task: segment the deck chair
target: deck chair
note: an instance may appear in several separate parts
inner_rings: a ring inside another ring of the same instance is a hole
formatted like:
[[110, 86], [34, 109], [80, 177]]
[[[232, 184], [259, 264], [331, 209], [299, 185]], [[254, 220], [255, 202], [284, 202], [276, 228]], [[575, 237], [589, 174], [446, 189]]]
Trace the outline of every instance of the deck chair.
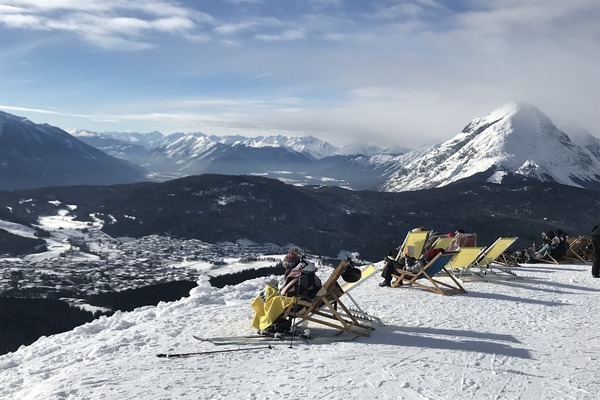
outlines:
[[573, 238], [569, 237], [567, 241], [569, 245], [569, 249], [565, 258], [569, 261], [574, 262], [592, 262], [592, 249], [591, 238], [584, 236], [578, 236]]
[[353, 282], [344, 282], [341, 286], [343, 291], [343, 295], [347, 296], [353, 304], [355, 308], [350, 310], [355, 316], [359, 316], [360, 318], [368, 321], [372, 321], [376, 322], [379, 326], [384, 326], [384, 325], [380, 318], [376, 316], [369, 314], [362, 309], [349, 292], [354, 288], [363, 283], [377, 272], [377, 268], [373, 265], [370, 265], [361, 270], [361, 277], [359, 281]]
[[465, 247], [477, 247], [477, 237], [476, 233], [457, 233], [456, 235], [450, 242], [445, 249], [447, 251], [456, 251], [460, 248]]
[[341, 299], [344, 293], [337, 281], [340, 277], [351, 261], [349, 260], [342, 260], [312, 300], [298, 299], [295, 303], [288, 307], [283, 316], [295, 319], [294, 325], [297, 326], [304, 321], [308, 321], [344, 331], [353, 334], [361, 336], [370, 336], [370, 332], [375, 329], [372, 325], [359, 316], [354, 315]]
[[406, 236], [404, 241], [400, 247], [396, 260], [397, 262], [400, 257], [407, 256], [418, 258], [422, 255], [424, 247], [431, 232], [429, 231], [409, 231]]
[[[475, 276], [479, 276], [481, 278], [492, 277], [519, 278], [511, 269], [515, 265], [506, 257], [505, 252], [512, 244], [519, 239], [516, 237], [499, 237], [493, 244], [486, 248], [469, 269]], [[476, 268], [480, 271], [475, 271]]]
[[569, 252], [570, 246], [571, 248], [569, 241], [567, 241], [567, 248], [565, 252], [561, 257], [553, 256], [550, 251], [547, 251], [544, 256], [540, 258], [536, 258], [536, 262], [539, 262], [553, 264], [561, 264], [570, 263], [574, 261], [578, 262], [582, 261], [578, 258], [574, 260]]
[[[421, 269], [415, 273], [408, 270], [398, 270], [391, 276], [397, 279], [390, 285], [393, 287], [404, 286], [411, 287], [416, 285], [426, 290], [443, 295], [447, 295], [457, 293], [465, 293], [466, 291], [455, 277], [450, 273], [445, 268], [452, 259], [459, 252], [447, 252], [443, 253], [439, 253]], [[452, 283], [445, 282], [435, 277], [443, 270]]]
[[450, 244], [454, 239], [454, 237], [444, 236], [436, 239], [431, 246], [431, 248], [441, 248], [445, 250], [447, 249]]
[[345, 294], [348, 294], [349, 291], [355, 287], [361, 284], [369, 278], [373, 276], [377, 270], [377, 269], [374, 265], [370, 265], [365, 268], [361, 270], [361, 279], [355, 282], [344, 282], [341, 286]]
[[446, 270], [456, 278], [460, 278], [464, 274], [470, 274], [469, 269], [474, 263], [481, 255], [485, 249], [485, 247], [464, 247], [459, 249], [458, 254], [453, 258], [449, 262], [446, 266]]

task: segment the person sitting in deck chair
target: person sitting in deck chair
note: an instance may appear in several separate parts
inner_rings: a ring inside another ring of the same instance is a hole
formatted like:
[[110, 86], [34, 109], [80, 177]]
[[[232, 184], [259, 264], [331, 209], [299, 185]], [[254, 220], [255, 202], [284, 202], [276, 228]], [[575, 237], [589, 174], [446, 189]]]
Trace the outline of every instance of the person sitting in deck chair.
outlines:
[[384, 260], [386, 263], [382, 271], [381, 277], [385, 279], [378, 285], [381, 287], [391, 287], [392, 274], [399, 269], [403, 269], [408, 266], [414, 266], [416, 262], [416, 258], [406, 255], [398, 258], [399, 248], [395, 248], [389, 252], [387, 256], [385, 256]]
[[[441, 248], [430, 248], [418, 259], [411, 257], [402, 257], [397, 261], [388, 254], [385, 259], [386, 260], [386, 264], [382, 272], [382, 276], [385, 280], [378, 285], [382, 287], [391, 286], [392, 274], [397, 270], [404, 269], [413, 272], [417, 272], [421, 269], [439, 253], [443, 253], [446, 251]], [[399, 285], [403, 285], [401, 281]], [[392, 250], [391, 254], [394, 254]]]
[[537, 250], [535, 243], [528, 253], [528, 261], [533, 263], [538, 261], [549, 255], [555, 258], [558, 256], [562, 257], [566, 252], [568, 248], [568, 245], [565, 238], [557, 236], [552, 230], [547, 232], [542, 232], [542, 242], [540, 248]]
[[287, 275], [283, 286], [281, 289], [281, 296], [297, 297], [301, 299], [312, 299], [322, 286], [322, 282], [316, 274], [316, 268], [314, 262], [308, 262], [302, 254], [301, 256], [301, 260]]
[[430, 262], [438, 253], [444, 253], [446, 249], [440, 248], [431, 248], [425, 252], [412, 266], [407, 266], [403, 269], [413, 272], [417, 272]]
[[278, 333], [289, 333], [292, 324], [289, 318], [283, 318], [284, 310], [295, 302], [294, 298], [305, 299], [312, 299], [323, 285], [317, 275], [314, 263], [307, 261], [304, 255], [296, 248], [292, 248], [284, 257], [283, 261], [277, 264], [285, 268], [284, 281], [278, 285], [276, 280], [269, 281], [262, 292], [251, 302], [255, 312], [253, 327], [257, 329], [260, 334], [271, 335]]
[[276, 265], [285, 269], [284, 276], [284, 280], [288, 278], [289, 273], [301, 262], [301, 254], [299, 249], [294, 247], [288, 250], [287, 254], [284, 256], [283, 260]]

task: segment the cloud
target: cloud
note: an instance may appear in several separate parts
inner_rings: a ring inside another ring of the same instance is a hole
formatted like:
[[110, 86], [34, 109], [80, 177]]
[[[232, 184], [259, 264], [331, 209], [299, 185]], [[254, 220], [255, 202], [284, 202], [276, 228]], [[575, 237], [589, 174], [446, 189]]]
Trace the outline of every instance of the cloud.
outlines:
[[43, 114], [61, 116], [67, 117], [84, 118], [90, 118], [90, 115], [70, 113], [66, 113], [58, 111], [44, 109], [23, 107], [19, 107], [7, 105], [0, 105], [0, 109], [9, 111], [14, 112], [22, 112], [34, 114]]
[[241, 32], [256, 29], [257, 23], [253, 21], [247, 21], [245, 22], [220, 24], [214, 28], [214, 31], [222, 35], [232, 35], [237, 34]]
[[6, 0], [4, 5], [0, 8], [0, 25], [15, 29], [62, 31], [78, 35], [85, 40], [100, 47], [110, 49], [144, 49], [154, 47], [150, 40], [150, 33], [188, 34], [191, 38], [198, 23], [211, 23], [212, 19], [208, 14], [191, 10], [167, 1], [153, 0], [138, 2], [119, 0], [101, 0], [79, 1], [70, 0], [54, 1]]
[[259, 34], [255, 35], [255, 38], [261, 41], [269, 42], [273, 42], [292, 41], [303, 39], [306, 35], [306, 31], [299, 29], [291, 29], [293, 30], [288, 30], [274, 34]]
[[[158, 49], [111, 59], [107, 51], [94, 60], [116, 65], [114, 75], [98, 73], [98, 104], [89, 93], [76, 98], [94, 119], [108, 118], [135, 130], [134, 120], [145, 130], [162, 129], [168, 132], [178, 129], [252, 132], [258, 129], [343, 138], [371, 137], [411, 145], [450, 138], [469, 122], [510, 101], [524, 101], [534, 104], [556, 121], [570, 116], [596, 135], [600, 135], [600, 122], [597, 116], [600, 76], [595, 70], [600, 63], [600, 3], [596, 0], [492, 0], [484, 2], [461, 2], [380, 0], [376, 2], [310, 0], [299, 7], [297, 2], [252, 1], [177, 2], [152, 0], [143, 2], [116, 0], [67, 1], [6, 0], [0, 8], [0, 27], [37, 31], [26, 38], [37, 37], [39, 44], [34, 47], [23, 41], [2, 49], [2, 56], [11, 55], [20, 62], [25, 46], [34, 54], [48, 46], [40, 37], [77, 36], [103, 49]], [[15, 104], [22, 88], [0, 94], [1, 102]], [[33, 93], [19, 104], [56, 104], [53, 98], [44, 102]], [[57, 87], [87, 86], [66, 77]], [[13, 79], [31, 79], [15, 67]], [[129, 68], [140, 73], [119, 75], [118, 68]], [[136, 93], [156, 100], [150, 103], [135, 99]], [[67, 54], [72, 63], [82, 53]], [[65, 105], [64, 109], [84, 109]], [[50, 36], [47, 31], [63, 33]]]

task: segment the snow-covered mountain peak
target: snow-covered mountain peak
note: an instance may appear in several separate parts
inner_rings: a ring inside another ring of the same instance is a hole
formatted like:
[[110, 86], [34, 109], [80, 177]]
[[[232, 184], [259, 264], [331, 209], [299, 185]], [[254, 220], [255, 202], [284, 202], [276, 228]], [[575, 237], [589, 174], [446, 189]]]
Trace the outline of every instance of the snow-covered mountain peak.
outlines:
[[571, 142], [568, 136], [557, 128], [549, 118], [533, 105], [512, 102], [506, 104], [483, 117], [474, 119], [455, 137], [441, 144], [426, 154], [407, 163], [400, 169], [382, 186], [382, 190], [391, 191], [415, 190], [442, 186], [485, 172], [491, 180], [497, 181], [507, 173], [515, 174], [545, 181], [552, 181], [575, 186], [582, 186], [582, 182], [599, 182], [597, 174], [600, 169], [600, 162], [587, 151]]
[[307, 155], [315, 159], [320, 159], [334, 154], [337, 148], [329, 143], [313, 136], [290, 137], [279, 135], [273, 136], [260, 136], [252, 138], [247, 138], [241, 142], [250, 147], [285, 147], [302, 154]]
[[96, 132], [94, 132], [86, 130], [73, 128], [68, 128], [64, 130], [71, 135], [75, 137], [81, 138], [82, 137], [99, 137], [100, 135]]

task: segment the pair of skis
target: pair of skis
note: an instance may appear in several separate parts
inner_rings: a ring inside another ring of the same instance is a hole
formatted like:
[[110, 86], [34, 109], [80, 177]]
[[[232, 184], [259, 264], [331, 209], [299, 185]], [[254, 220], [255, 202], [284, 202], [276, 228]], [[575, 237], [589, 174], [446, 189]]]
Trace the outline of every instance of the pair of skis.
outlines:
[[311, 340], [322, 342], [330, 341], [334, 342], [341, 341], [350, 341], [359, 337], [358, 335], [340, 339], [341, 331], [338, 335], [330, 336], [322, 336], [314, 338], [301, 335], [294, 336], [277, 334], [271, 335], [262, 335], [258, 334], [254, 335], [234, 336], [210, 337], [201, 337], [194, 335], [192, 336], [197, 340], [211, 343], [217, 346], [232, 345], [244, 345], [265, 343], [261, 346], [244, 347], [240, 348], [184, 353], [166, 353], [156, 354], [160, 358], [181, 358], [205, 355], [243, 351], [251, 351], [256, 350], [273, 349], [273, 345], [277, 343], [286, 343], [293, 340], [296, 344], [309, 344]]
[[211, 343], [217, 346], [226, 345], [242, 345], [261, 342], [280, 343], [288, 342], [289, 341], [299, 343], [304, 343], [309, 344], [308, 340], [312, 338], [308, 335], [293, 335], [277, 333], [266, 335], [261, 334], [242, 336], [207, 337], [201, 337], [194, 335], [192, 336], [197, 340]]

